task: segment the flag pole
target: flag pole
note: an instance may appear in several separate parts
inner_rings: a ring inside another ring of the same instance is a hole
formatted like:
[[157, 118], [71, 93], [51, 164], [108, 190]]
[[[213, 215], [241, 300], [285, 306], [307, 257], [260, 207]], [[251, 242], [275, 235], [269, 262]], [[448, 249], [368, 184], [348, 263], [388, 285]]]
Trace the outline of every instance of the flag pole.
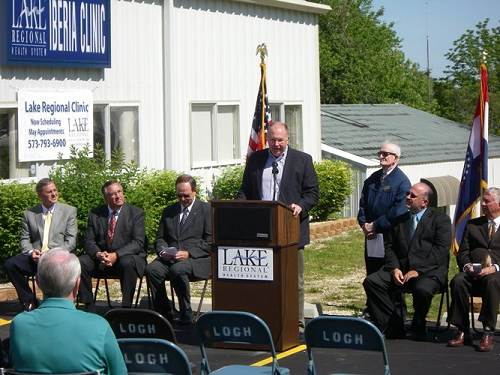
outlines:
[[[260, 84], [261, 96], [262, 98], [266, 98], [267, 93], [266, 90], [266, 68], [265, 59], [267, 55], [267, 48], [265, 43], [261, 43], [261, 44], [257, 46], [256, 54], [260, 55], [261, 63], [260, 62], [261, 72], [261, 86]], [[260, 142], [261, 146], [266, 144], [265, 124], [266, 124], [265, 118], [266, 114], [264, 110], [261, 113], [261, 117]]]

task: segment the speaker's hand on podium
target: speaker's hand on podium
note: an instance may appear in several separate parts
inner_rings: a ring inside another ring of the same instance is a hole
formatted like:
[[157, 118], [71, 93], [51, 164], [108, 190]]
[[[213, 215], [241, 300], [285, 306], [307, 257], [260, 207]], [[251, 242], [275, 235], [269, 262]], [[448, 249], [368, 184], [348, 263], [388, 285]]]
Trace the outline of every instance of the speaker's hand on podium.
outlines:
[[302, 207], [297, 204], [293, 203], [289, 205], [289, 208], [293, 210], [293, 216], [297, 217], [298, 216], [299, 216], [302, 211]]

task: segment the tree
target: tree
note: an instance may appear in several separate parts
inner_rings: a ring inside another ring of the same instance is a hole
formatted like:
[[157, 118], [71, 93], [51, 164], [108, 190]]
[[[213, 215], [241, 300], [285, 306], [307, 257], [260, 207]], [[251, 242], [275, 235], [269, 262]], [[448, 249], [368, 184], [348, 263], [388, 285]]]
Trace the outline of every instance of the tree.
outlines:
[[319, 25], [321, 96], [323, 103], [390, 103], [399, 102], [425, 110], [430, 110], [435, 103], [428, 101], [428, 81], [425, 72], [419, 70], [419, 66], [406, 59], [401, 49], [400, 40], [393, 29], [393, 25], [382, 22], [383, 8], [373, 12], [372, 0], [325, 0], [320, 2], [330, 5], [333, 10], [325, 15], [320, 16]]
[[500, 105], [500, 26], [489, 28], [489, 18], [477, 24], [474, 30], [469, 29], [455, 41], [446, 56], [452, 62], [445, 71], [446, 77], [436, 83], [436, 98], [439, 104], [438, 111], [440, 115], [465, 124], [470, 124], [473, 117], [480, 87], [479, 67], [484, 58], [487, 66], [489, 79], [488, 83], [490, 100], [489, 104], [490, 110], [490, 133], [499, 134]]

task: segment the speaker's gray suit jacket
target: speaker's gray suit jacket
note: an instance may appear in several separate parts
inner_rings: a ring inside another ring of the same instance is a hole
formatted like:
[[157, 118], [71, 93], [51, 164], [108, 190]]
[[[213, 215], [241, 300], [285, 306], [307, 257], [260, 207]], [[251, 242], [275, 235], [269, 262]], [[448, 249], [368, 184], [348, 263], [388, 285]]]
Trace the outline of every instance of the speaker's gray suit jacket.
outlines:
[[[75, 207], [62, 203], [56, 202], [52, 217], [48, 248], [62, 247], [72, 252], [76, 249], [77, 224], [76, 217], [78, 211]], [[38, 204], [24, 212], [22, 223], [20, 242], [21, 251], [24, 255], [35, 249], [41, 250], [44, 231], [44, 223], [42, 205]]]

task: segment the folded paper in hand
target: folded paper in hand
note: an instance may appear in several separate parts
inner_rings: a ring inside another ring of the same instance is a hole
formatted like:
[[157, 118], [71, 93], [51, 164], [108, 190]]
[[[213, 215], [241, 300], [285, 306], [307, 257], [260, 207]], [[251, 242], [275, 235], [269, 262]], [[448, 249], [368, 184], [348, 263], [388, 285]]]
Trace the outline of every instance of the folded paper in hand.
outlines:
[[385, 254], [383, 235], [383, 234], [378, 233], [373, 239], [367, 239], [366, 243], [367, 251], [367, 256], [369, 257], [380, 258], [384, 258]]
[[160, 253], [160, 257], [164, 259], [174, 259], [178, 251], [178, 249], [174, 247], [168, 247], [164, 246], [163, 248], [162, 246]]

